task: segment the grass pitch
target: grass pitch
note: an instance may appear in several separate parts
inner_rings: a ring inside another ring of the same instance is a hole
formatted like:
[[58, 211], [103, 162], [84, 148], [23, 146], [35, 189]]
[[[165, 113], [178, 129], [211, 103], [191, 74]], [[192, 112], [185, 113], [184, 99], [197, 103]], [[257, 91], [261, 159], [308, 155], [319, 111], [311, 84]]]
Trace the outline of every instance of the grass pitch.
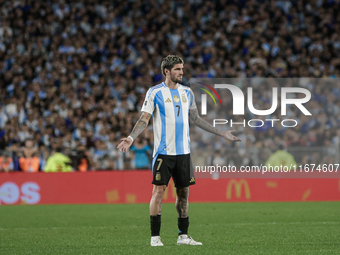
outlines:
[[202, 203], [190, 204], [189, 212], [190, 218], [189, 234], [196, 240], [203, 242], [203, 246], [177, 246], [177, 216], [174, 204], [163, 204], [161, 236], [165, 247], [150, 247], [150, 233], [148, 209], [148, 205], [144, 204], [132, 205], [65, 205], [33, 206], [0, 206], [0, 254], [172, 254], [340, 254], [340, 202], [305, 202], [301, 203]]

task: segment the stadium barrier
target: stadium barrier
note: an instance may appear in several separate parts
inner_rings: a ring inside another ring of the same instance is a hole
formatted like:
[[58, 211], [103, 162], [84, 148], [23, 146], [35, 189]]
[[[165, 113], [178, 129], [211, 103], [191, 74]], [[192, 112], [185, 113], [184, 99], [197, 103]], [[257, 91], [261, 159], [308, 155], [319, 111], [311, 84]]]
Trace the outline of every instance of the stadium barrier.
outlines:
[[[136, 170], [132, 171], [119, 171], [56, 173], [0, 173], [0, 205], [21, 204], [88, 204], [101, 203], [105, 204], [116, 203], [149, 203], [152, 189], [151, 180], [151, 171], [143, 170]], [[261, 202], [284, 201], [340, 201], [340, 179], [242, 179], [230, 179], [222, 178], [217, 180], [209, 179], [196, 179], [197, 184], [191, 187], [189, 202]], [[175, 202], [176, 195], [174, 185], [171, 180], [162, 202]]]

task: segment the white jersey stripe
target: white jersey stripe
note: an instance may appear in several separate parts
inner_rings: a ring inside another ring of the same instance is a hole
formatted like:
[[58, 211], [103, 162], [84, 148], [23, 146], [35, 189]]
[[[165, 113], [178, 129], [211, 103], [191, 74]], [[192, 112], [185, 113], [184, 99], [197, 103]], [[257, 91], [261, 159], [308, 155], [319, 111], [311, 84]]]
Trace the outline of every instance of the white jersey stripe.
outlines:
[[166, 124], [166, 150], [168, 155], [177, 155], [176, 152], [175, 140], [176, 140], [175, 124], [174, 122], [175, 118], [174, 109], [172, 101], [173, 101], [170, 90], [167, 88], [161, 91], [162, 94], [165, 101], [164, 106], [165, 104]]

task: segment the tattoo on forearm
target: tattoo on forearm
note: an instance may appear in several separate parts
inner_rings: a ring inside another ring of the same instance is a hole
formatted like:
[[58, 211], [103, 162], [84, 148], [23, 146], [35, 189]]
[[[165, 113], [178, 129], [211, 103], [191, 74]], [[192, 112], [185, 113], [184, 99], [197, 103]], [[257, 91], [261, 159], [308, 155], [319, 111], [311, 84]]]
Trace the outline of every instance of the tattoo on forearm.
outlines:
[[132, 135], [133, 139], [136, 139], [137, 136], [143, 132], [147, 125], [147, 123], [143, 120], [139, 119], [133, 129], [131, 133], [131, 137]]
[[136, 139], [138, 135], [140, 135], [144, 130], [146, 128], [151, 117], [151, 114], [142, 114], [141, 116], [135, 125], [130, 135], [134, 138], [132, 139]]
[[199, 114], [198, 116], [198, 111], [196, 110], [190, 110], [190, 120], [194, 123], [198, 120]]
[[178, 217], [180, 218], [184, 218], [188, 217], [188, 203], [189, 187], [184, 187], [186, 188], [177, 188], [177, 189], [176, 208], [178, 213]]
[[217, 135], [221, 135], [222, 133], [223, 132], [214, 127], [206, 121], [199, 116], [198, 111], [197, 109], [193, 110], [190, 110], [190, 117], [191, 123], [192, 123], [197, 126], [206, 131]]

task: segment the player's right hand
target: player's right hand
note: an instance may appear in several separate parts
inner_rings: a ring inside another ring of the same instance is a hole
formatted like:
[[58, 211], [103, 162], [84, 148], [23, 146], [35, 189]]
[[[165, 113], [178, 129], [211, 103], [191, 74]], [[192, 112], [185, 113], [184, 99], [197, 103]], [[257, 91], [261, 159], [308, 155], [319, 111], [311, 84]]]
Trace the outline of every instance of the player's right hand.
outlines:
[[127, 152], [128, 148], [132, 145], [132, 140], [129, 138], [122, 138], [120, 144], [117, 146], [118, 150], [119, 148], [121, 152]]

